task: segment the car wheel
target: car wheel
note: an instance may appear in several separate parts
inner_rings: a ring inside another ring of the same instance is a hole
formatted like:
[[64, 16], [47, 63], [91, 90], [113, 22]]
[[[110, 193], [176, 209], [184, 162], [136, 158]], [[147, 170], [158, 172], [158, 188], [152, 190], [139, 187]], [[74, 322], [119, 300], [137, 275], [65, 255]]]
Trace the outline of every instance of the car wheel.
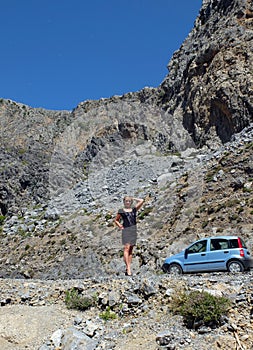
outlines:
[[165, 264], [167, 263], [163, 264], [162, 268], [163, 272], [168, 273], [169, 273], [169, 264]]
[[178, 275], [183, 273], [183, 271], [180, 265], [175, 263], [172, 263], [169, 267], [169, 273], [174, 275]]
[[242, 263], [239, 261], [237, 261], [233, 260], [235, 261], [230, 261], [227, 266], [228, 272], [235, 273], [242, 272], [244, 271], [244, 267]]

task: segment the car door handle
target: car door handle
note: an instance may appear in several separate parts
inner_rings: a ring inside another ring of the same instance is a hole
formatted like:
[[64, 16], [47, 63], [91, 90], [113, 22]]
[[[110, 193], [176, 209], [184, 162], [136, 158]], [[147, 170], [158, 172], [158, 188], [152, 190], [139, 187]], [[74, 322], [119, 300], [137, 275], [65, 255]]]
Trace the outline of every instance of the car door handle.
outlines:
[[229, 251], [224, 251], [224, 255], [225, 254], [229, 253]]
[[203, 253], [202, 252], [201, 256], [205, 256], [207, 254]]

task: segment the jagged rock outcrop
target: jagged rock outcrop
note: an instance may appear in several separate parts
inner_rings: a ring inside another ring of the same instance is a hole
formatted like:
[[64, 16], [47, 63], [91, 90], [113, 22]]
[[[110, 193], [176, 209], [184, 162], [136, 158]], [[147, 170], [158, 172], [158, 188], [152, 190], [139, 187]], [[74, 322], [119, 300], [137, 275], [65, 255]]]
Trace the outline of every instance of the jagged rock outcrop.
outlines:
[[197, 144], [202, 145], [206, 143], [211, 146], [218, 137], [223, 142], [229, 141], [234, 133], [239, 132], [252, 121], [253, 113], [253, 76], [252, 72], [253, 60], [253, 0], [211, 0], [204, 2], [193, 29], [178, 51], [176, 51], [168, 65], [169, 73], [162, 83], [159, 90], [160, 105], [175, 117], [180, 118], [184, 126], [189, 132]]

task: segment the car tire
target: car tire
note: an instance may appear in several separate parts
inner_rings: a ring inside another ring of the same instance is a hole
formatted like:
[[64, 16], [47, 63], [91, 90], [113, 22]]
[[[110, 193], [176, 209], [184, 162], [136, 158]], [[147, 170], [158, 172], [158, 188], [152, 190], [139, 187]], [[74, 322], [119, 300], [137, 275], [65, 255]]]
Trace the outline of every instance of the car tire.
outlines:
[[173, 263], [169, 266], [169, 273], [173, 275], [179, 275], [183, 273], [182, 267], [179, 264]]
[[166, 263], [162, 265], [162, 269], [164, 273], [169, 273], [169, 264], [166, 264]]
[[236, 260], [231, 260], [233, 261], [228, 262], [227, 266], [228, 272], [233, 273], [237, 273], [242, 272], [244, 271], [244, 267], [242, 263], [240, 261]]

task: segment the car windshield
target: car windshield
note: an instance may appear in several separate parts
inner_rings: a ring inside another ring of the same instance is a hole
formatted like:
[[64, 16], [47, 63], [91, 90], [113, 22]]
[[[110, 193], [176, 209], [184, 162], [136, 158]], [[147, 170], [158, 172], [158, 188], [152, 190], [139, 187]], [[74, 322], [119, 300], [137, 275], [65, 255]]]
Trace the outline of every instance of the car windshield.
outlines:
[[202, 240], [204, 241], [199, 241], [195, 243], [187, 249], [188, 254], [203, 252], [207, 251], [206, 250], [207, 242], [207, 240]]

